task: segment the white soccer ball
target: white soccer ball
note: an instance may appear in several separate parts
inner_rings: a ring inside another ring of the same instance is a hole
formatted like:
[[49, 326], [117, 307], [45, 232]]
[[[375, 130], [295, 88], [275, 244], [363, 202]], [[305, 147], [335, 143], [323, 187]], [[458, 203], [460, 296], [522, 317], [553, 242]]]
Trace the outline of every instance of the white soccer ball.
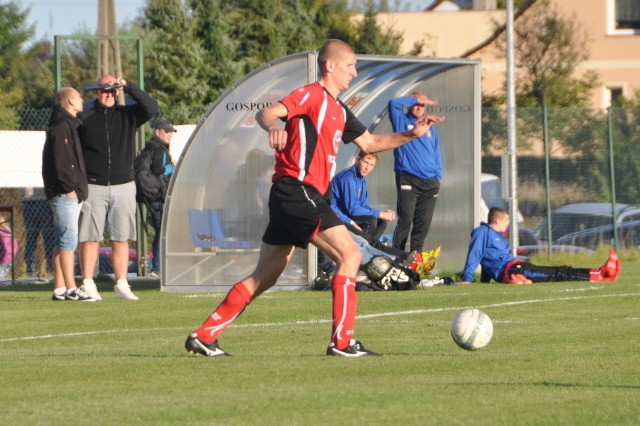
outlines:
[[455, 316], [451, 323], [451, 334], [453, 339], [457, 345], [466, 350], [472, 351], [480, 349], [486, 346], [491, 340], [493, 333], [493, 325], [489, 316], [478, 309], [464, 309]]

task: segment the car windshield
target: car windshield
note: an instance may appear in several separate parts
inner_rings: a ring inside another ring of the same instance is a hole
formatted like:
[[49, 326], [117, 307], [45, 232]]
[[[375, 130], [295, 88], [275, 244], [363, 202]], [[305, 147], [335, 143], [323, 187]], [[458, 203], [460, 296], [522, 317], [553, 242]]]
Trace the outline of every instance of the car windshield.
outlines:
[[[596, 227], [611, 224], [611, 217], [585, 214], [573, 214], [554, 213], [551, 218], [552, 222], [552, 242], [565, 235], [571, 233]], [[536, 228], [536, 237], [540, 240], [547, 241], [547, 223], [546, 219]]]
[[[557, 244], [563, 244], [579, 246], [595, 250], [601, 245], [614, 245], [614, 233], [613, 226], [609, 224], [608, 225], [569, 234], [562, 237], [557, 240]], [[627, 249], [640, 247], [640, 221], [636, 220], [617, 225], [618, 241], [618, 247]]]

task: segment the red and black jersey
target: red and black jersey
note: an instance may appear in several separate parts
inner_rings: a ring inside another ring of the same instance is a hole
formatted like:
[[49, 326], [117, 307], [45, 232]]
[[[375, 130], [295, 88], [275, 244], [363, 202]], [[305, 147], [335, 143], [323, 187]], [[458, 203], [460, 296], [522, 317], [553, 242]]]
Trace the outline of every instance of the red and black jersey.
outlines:
[[276, 162], [273, 182], [284, 176], [288, 176], [313, 186], [322, 194], [326, 193], [331, 179], [335, 173], [335, 162], [340, 142], [349, 143], [364, 133], [367, 129], [340, 100], [334, 98], [318, 81], [309, 85], [296, 89], [280, 101], [288, 110], [285, 128], [289, 137], [286, 146], [282, 151], [276, 151]]

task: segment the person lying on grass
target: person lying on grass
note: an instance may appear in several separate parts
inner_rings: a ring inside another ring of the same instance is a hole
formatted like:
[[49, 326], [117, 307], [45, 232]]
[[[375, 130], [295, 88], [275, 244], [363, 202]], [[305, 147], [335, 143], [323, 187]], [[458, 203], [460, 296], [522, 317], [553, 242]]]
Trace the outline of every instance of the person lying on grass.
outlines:
[[621, 269], [621, 265], [615, 250], [611, 248], [609, 257], [603, 266], [598, 268], [577, 268], [570, 266], [539, 266], [527, 261], [520, 260], [511, 255], [508, 241], [504, 238], [503, 234], [509, 225], [509, 213], [501, 208], [493, 207], [489, 210], [488, 223], [483, 223], [472, 231], [467, 257], [463, 271], [461, 284], [470, 284], [473, 280], [473, 274], [478, 265], [481, 265], [484, 276], [499, 282], [510, 284], [530, 284], [536, 282], [583, 281], [599, 282], [606, 281], [612, 282], [616, 280]]

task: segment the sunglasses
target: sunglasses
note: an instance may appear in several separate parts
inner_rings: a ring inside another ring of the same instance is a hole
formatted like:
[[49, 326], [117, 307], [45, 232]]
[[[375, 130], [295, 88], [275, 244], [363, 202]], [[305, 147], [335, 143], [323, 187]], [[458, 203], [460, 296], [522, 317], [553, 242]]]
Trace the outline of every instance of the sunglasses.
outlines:
[[117, 91], [116, 89], [102, 89], [99, 91], [101, 94], [105, 94], [109, 93], [115, 95]]
[[424, 107], [427, 105], [424, 103], [418, 103], [413, 106], [420, 107]]

